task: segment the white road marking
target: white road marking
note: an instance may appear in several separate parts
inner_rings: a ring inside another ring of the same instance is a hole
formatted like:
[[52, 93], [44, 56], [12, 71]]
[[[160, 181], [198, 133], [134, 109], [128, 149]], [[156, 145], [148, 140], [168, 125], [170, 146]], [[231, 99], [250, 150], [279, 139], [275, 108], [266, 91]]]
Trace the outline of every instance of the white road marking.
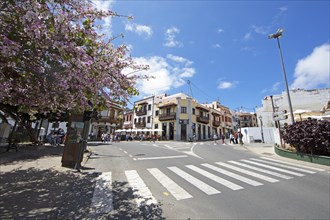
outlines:
[[112, 187], [111, 172], [104, 172], [106, 173], [102, 173], [99, 177], [97, 177], [94, 191], [90, 208], [91, 209], [89, 215], [92, 216], [101, 213], [108, 213], [112, 211], [113, 209], [113, 202]]
[[248, 175], [253, 176], [272, 183], [276, 182], [280, 181], [279, 180], [269, 177], [253, 172], [243, 169], [233, 166], [232, 165], [221, 162], [216, 162], [216, 164], [229, 168]]
[[149, 168], [151, 169], [147, 169], [168, 191], [178, 200], [187, 199], [192, 197], [189, 193], [182, 188], [171, 179], [159, 170], [160, 169], [154, 168]]
[[129, 152], [126, 151], [122, 151], [126, 154]]
[[252, 180], [242, 176], [236, 174], [225, 170], [215, 166], [208, 164], [201, 164], [201, 165], [206, 167], [223, 174], [229, 176], [233, 178], [241, 181], [251, 185], [254, 186], [258, 186], [263, 185], [262, 183]]
[[136, 160], [151, 160], [166, 159], [173, 159], [178, 158], [189, 157], [186, 155], [178, 155], [176, 156], [170, 156], [154, 157], [148, 157], [140, 158], [136, 158]]
[[244, 188], [236, 184], [222, 178], [204, 170], [197, 167], [193, 165], [187, 165], [185, 166], [192, 170], [214, 181], [229, 188], [233, 190], [237, 190], [244, 189]]
[[205, 183], [194, 177], [182, 170], [176, 167], [168, 167], [168, 169], [169, 169], [175, 173], [179, 176], [186, 180], [188, 182], [195, 186], [202, 191], [208, 195], [211, 195], [221, 193], [221, 192]]
[[249, 158], [252, 160], [268, 164], [277, 166], [290, 169], [293, 170], [307, 173], [312, 174], [317, 173], [314, 171], [312, 171], [300, 168], [287, 165], [283, 164], [281, 164], [273, 162], [262, 160], [254, 158]]
[[227, 161], [229, 162], [233, 164], [234, 164], [247, 168], [261, 172], [272, 175], [278, 177], [285, 179], [291, 179], [294, 178], [286, 175], [285, 175], [275, 172], [271, 171], [256, 167], [242, 163], [234, 161]]
[[163, 145], [166, 147], [170, 149], [172, 149], [174, 148], [168, 145]]
[[270, 158], [264, 157], [260, 157], [260, 158], [272, 161], [281, 163], [290, 165], [298, 167], [310, 169], [318, 171], [324, 171], [324, 169], [317, 168], [313, 167], [306, 166], [299, 164], [292, 163], [284, 161], [282, 161]]
[[275, 167], [268, 165], [267, 165], [260, 163], [252, 161], [246, 160], [242, 160], [240, 161], [244, 161], [244, 162], [252, 164], [263, 167], [270, 169], [275, 170], [286, 173], [296, 176], [304, 176], [304, 174], [299, 173], [283, 169]]
[[145, 202], [145, 204], [149, 205], [152, 204], [157, 204], [157, 201], [153, 196], [151, 192], [139, 175], [136, 170], [129, 170], [125, 171], [125, 173], [126, 176], [130, 186], [132, 187], [134, 192], [132, 193], [136, 196], [135, 200], [138, 206], [139, 206]]

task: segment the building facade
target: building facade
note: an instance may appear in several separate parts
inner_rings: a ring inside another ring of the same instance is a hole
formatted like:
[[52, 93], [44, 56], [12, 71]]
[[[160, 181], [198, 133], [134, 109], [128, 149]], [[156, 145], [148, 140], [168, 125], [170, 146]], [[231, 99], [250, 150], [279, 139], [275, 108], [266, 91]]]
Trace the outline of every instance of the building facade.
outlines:
[[133, 128], [136, 129], [148, 128], [152, 128], [152, 124], [154, 101], [154, 96], [152, 96], [138, 101], [134, 103], [133, 116]]
[[[325, 108], [330, 100], [330, 91], [329, 87], [324, 89], [306, 90], [300, 89], [290, 90], [290, 95], [292, 106], [293, 111], [298, 110], [307, 110], [312, 111], [316, 113], [325, 114]], [[287, 95], [285, 91], [280, 94], [270, 96], [266, 96], [262, 101], [262, 106], [256, 109], [258, 119], [261, 115], [263, 122], [264, 126], [269, 127], [275, 127], [275, 122], [273, 116], [273, 111], [277, 112], [281, 112], [285, 110], [289, 113], [290, 112], [289, 108]], [[291, 124], [290, 113], [288, 119], [279, 121], [282, 124], [286, 123]], [[294, 115], [295, 119], [299, 119], [299, 115]]]
[[209, 104], [202, 104], [205, 106], [215, 111], [217, 111], [219, 119], [220, 124], [217, 129], [214, 125], [213, 128], [217, 135], [218, 133], [220, 136], [224, 135], [228, 138], [230, 133], [234, 132], [233, 131], [233, 116], [229, 108], [225, 106], [220, 104], [220, 103], [221, 102], [215, 101]]
[[100, 112], [99, 117], [98, 119], [92, 119], [90, 131], [96, 139], [100, 139], [102, 134], [102, 133], [106, 133], [110, 134], [115, 133], [115, 130], [121, 127], [122, 123], [122, 113], [123, 109], [120, 106], [112, 104], [107, 110], [104, 110]]
[[125, 109], [123, 112], [123, 118], [122, 125], [122, 129], [133, 129], [133, 119], [134, 115], [133, 110], [129, 109]]
[[239, 112], [236, 114], [238, 119], [239, 125], [241, 127], [258, 127], [258, 123], [256, 114], [252, 113], [244, 112]]

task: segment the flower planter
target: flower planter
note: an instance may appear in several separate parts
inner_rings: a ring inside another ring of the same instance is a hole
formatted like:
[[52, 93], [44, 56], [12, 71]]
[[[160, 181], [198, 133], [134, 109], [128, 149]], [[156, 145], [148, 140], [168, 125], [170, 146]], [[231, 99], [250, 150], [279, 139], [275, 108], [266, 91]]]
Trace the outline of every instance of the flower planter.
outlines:
[[324, 156], [314, 155], [302, 153], [296, 152], [292, 152], [287, 150], [281, 149], [276, 146], [274, 146], [274, 150], [276, 154], [280, 156], [298, 160], [300, 160], [315, 163], [319, 164], [324, 165], [330, 166], [330, 157]]

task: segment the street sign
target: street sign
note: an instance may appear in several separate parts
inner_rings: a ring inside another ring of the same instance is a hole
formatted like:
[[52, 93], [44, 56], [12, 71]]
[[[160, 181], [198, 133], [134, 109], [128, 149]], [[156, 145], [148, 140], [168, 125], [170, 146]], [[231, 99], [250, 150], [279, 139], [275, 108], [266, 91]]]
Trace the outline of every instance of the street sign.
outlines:
[[274, 119], [276, 117], [281, 116], [287, 113], [287, 110], [282, 110], [284, 111], [274, 112], [273, 115]]
[[281, 115], [274, 117], [274, 121], [286, 120], [288, 117], [287, 115]]

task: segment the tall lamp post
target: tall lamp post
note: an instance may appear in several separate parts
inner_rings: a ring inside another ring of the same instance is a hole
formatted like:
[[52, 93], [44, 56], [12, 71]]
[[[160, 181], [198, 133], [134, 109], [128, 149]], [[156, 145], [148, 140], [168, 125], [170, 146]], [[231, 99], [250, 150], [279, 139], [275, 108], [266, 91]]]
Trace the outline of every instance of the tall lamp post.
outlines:
[[293, 125], [294, 123], [294, 117], [292, 107], [290, 95], [288, 85], [286, 74], [285, 68], [283, 60], [282, 52], [281, 50], [279, 38], [281, 37], [284, 30], [285, 29], [279, 28], [276, 33], [272, 34], [271, 34], [267, 37], [270, 39], [277, 39], [278, 46], [280, 54], [281, 62], [285, 81], [287, 94], [289, 107], [291, 117], [291, 121]]
[[263, 131], [263, 127], [262, 116], [259, 116], [261, 129], [262, 143], [264, 143], [264, 138]]

